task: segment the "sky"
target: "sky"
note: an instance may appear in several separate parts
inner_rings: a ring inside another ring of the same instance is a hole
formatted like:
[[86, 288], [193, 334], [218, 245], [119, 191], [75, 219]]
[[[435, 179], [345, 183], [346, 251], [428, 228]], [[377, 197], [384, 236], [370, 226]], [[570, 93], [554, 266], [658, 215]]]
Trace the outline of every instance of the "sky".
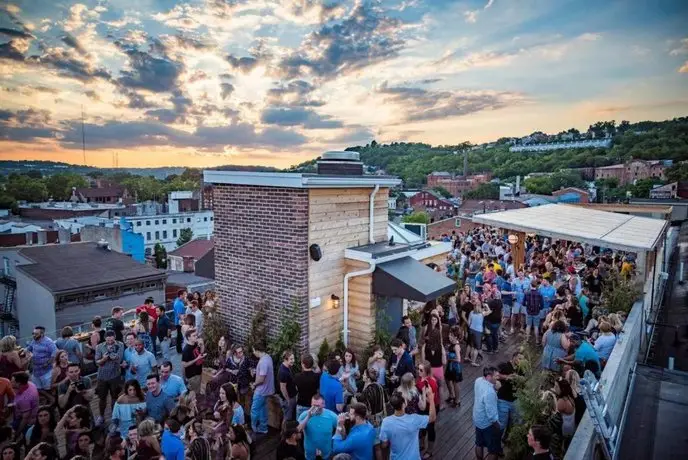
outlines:
[[79, 0], [9, 0], [0, 4], [0, 159], [61, 161], [107, 167], [258, 165], [285, 167], [316, 157], [323, 152], [371, 142], [425, 142], [433, 145], [488, 142], [503, 136], [525, 136], [536, 130], [553, 133], [573, 127], [584, 130], [597, 120], [659, 120], [688, 115], [688, 3], [684, 0], [464, 0]]

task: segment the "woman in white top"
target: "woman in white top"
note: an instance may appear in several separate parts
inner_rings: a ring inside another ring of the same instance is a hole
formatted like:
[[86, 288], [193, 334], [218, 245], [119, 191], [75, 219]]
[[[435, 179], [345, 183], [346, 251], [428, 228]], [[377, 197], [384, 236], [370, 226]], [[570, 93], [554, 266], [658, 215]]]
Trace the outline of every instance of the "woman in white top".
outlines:
[[598, 355], [601, 359], [608, 360], [615, 345], [617, 338], [613, 332], [611, 324], [605, 321], [599, 324], [600, 333], [594, 343], [594, 347]]
[[477, 359], [482, 346], [482, 337], [484, 329], [484, 318], [492, 313], [487, 304], [483, 304], [478, 301], [474, 301], [473, 310], [469, 315], [468, 321], [469, 323], [469, 330], [468, 351], [470, 358], [471, 365], [475, 367], [479, 366]]
[[146, 411], [146, 406], [145, 397], [138, 381], [134, 379], [126, 381], [124, 388], [124, 392], [117, 400], [112, 411], [112, 423], [116, 425], [119, 432], [123, 439], [126, 439], [130, 426], [137, 426], [137, 413], [142, 413]]

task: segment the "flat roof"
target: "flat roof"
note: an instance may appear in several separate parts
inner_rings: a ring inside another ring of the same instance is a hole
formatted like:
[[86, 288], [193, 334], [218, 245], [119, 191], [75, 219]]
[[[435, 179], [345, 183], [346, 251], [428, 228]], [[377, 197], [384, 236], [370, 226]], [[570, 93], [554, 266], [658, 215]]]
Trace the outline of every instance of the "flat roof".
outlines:
[[542, 206], [476, 215], [472, 216], [473, 222], [521, 232], [534, 233], [552, 238], [583, 242], [598, 246], [631, 252], [646, 251], [654, 249], [669, 223], [664, 220], [629, 215], [591, 209], [579, 206], [563, 204], [549, 204]]
[[208, 183], [219, 184], [245, 185], [271, 187], [302, 188], [371, 188], [377, 185], [381, 187], [394, 187], [401, 184], [401, 179], [390, 176], [362, 175], [339, 175], [335, 176], [314, 174], [295, 173], [258, 172], [236, 171], [204, 170], [204, 182]]
[[654, 213], [671, 214], [673, 209], [672, 206], [653, 206], [649, 205], [619, 204], [584, 203], [575, 203], [575, 205], [587, 208], [620, 213], [630, 212], [641, 213]]

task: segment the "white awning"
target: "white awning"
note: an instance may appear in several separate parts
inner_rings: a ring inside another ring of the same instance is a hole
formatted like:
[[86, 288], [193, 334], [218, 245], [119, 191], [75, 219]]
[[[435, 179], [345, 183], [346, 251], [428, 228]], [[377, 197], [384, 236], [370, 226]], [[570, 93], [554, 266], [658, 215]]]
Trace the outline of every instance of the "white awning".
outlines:
[[589, 243], [596, 246], [632, 252], [654, 250], [669, 223], [665, 220], [621, 214], [591, 209], [579, 206], [560, 204], [550, 204], [531, 208], [527, 208], [476, 215], [472, 216], [473, 222], [500, 228], [545, 236], [552, 238]]

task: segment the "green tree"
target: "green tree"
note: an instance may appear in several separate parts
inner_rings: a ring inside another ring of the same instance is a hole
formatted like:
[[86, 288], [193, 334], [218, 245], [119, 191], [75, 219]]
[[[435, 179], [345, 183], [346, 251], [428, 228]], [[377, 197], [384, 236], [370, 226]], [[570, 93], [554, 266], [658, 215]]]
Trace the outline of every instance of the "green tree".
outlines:
[[0, 191], [0, 209], [9, 209], [15, 212], [17, 208], [17, 203], [14, 197], [6, 193], [7, 192]]
[[5, 188], [7, 194], [13, 197], [18, 201], [37, 202], [45, 201], [49, 195], [44, 181], [40, 179], [34, 179], [24, 175], [12, 174], [9, 178]]
[[415, 212], [409, 215], [403, 216], [402, 222], [409, 223], [415, 223], [430, 224], [430, 216], [425, 212]]
[[68, 172], [55, 174], [46, 178], [45, 183], [49, 195], [56, 201], [64, 201], [69, 199], [72, 194], [72, 187], [80, 188], [87, 187], [88, 183], [84, 177], [78, 174]]
[[649, 198], [649, 193], [655, 185], [659, 185], [665, 183], [661, 179], [655, 178], [650, 178], [646, 179], [637, 180], [635, 183], [630, 189], [633, 197], [638, 198]]
[[193, 232], [191, 228], [185, 228], [180, 230], [180, 235], [177, 241], [177, 245], [178, 247], [183, 245], [187, 243], [193, 239]]
[[487, 199], [498, 200], [500, 195], [499, 192], [499, 185], [491, 183], [484, 183], [479, 185], [476, 189], [464, 193], [463, 197], [466, 199]]
[[166, 269], [168, 265], [167, 254], [165, 247], [161, 243], [156, 243], [154, 247], [154, 255], [156, 267], [160, 269]]
[[43, 175], [41, 171], [40, 170], [32, 169], [30, 170], [29, 170], [24, 174], [27, 176], [34, 179], [42, 179], [43, 177]]
[[681, 162], [673, 165], [666, 170], [665, 174], [669, 182], [688, 181], [688, 162]]
[[550, 195], [554, 189], [551, 178], [548, 176], [535, 176], [524, 180], [524, 185], [526, 189], [529, 193]]
[[441, 186], [437, 186], [432, 189], [432, 191], [438, 194], [444, 198], [452, 198], [452, 194], [445, 188]]

